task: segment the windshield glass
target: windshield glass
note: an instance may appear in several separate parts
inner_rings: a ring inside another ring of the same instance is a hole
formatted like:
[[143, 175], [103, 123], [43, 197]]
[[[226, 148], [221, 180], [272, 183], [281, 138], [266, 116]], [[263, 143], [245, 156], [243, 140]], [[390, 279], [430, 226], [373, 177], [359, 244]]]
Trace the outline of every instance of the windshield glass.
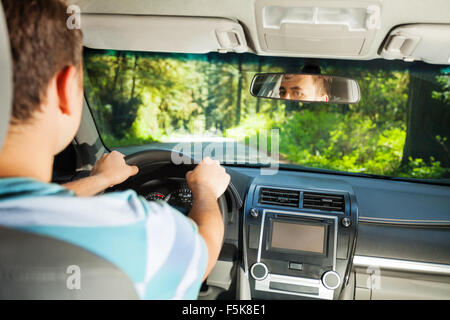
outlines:
[[[133, 152], [149, 148], [172, 148], [181, 142], [228, 143], [247, 145], [249, 141], [256, 141], [258, 162], [264, 163], [262, 153], [284, 165], [381, 176], [432, 180], [449, 184], [450, 169], [450, 68], [445, 66], [382, 60], [365, 61], [323, 60], [313, 61], [321, 67], [321, 74], [351, 77], [359, 82], [362, 98], [356, 105], [305, 103], [281, 100], [259, 99], [251, 95], [249, 90], [253, 76], [261, 72], [300, 72], [308, 60], [296, 58], [264, 57], [251, 54], [182, 54], [105, 51], [84, 49], [85, 94], [103, 141], [107, 147]], [[247, 149], [236, 148], [232, 153], [224, 151], [227, 163], [235, 161], [242, 164], [255, 163]], [[263, 135], [267, 143], [261, 143]]]

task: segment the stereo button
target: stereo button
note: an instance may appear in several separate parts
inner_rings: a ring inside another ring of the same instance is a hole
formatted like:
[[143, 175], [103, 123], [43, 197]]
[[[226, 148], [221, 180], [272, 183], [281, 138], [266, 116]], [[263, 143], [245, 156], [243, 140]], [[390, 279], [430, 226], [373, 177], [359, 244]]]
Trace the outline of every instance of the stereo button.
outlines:
[[256, 263], [251, 267], [250, 272], [253, 278], [257, 280], [262, 280], [266, 278], [268, 274], [268, 270], [265, 264], [261, 263]]
[[341, 281], [340, 277], [338, 273], [334, 271], [328, 271], [324, 273], [322, 277], [322, 282], [324, 286], [328, 289], [333, 290], [339, 287]]
[[302, 271], [303, 269], [303, 265], [302, 263], [290, 262], [289, 263], [289, 269], [293, 270]]

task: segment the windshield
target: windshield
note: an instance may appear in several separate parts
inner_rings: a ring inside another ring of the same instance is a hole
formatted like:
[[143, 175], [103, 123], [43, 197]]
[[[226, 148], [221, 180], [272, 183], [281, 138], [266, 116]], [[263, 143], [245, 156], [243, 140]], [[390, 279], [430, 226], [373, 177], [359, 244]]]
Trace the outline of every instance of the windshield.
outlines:
[[[356, 105], [336, 104], [304, 103], [280, 100], [260, 99], [252, 96], [249, 91], [253, 75], [262, 72], [300, 72], [307, 60], [297, 58], [265, 57], [250, 54], [178, 54], [107, 51], [84, 49], [85, 94], [103, 141], [107, 147], [135, 150], [160, 147], [172, 148], [181, 142], [226, 143], [248, 145], [248, 141], [256, 141], [259, 162], [263, 162], [262, 149], [268, 158], [275, 159], [283, 166], [333, 170], [339, 172], [436, 181], [449, 184], [450, 169], [450, 67], [443, 66], [382, 60], [364, 61], [326, 60], [313, 61], [320, 66], [322, 74], [351, 77], [359, 82], [362, 97]], [[236, 161], [244, 165], [253, 163], [248, 156], [249, 150], [236, 148], [231, 154], [226, 152], [226, 163]], [[262, 136], [269, 141], [262, 146]]]

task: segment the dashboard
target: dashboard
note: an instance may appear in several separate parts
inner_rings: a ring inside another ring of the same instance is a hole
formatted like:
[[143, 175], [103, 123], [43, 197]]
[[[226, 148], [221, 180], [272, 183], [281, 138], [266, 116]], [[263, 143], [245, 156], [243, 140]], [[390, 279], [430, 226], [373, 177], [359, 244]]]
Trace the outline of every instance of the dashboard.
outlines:
[[[221, 207], [225, 225], [225, 235], [223, 248], [218, 263], [223, 273], [224, 265], [232, 268], [220, 275], [212, 273], [207, 281], [210, 285], [221, 283], [227, 291], [233, 282], [237, 283], [237, 277], [231, 275], [233, 267], [239, 263], [247, 276], [246, 280], [250, 287], [248, 295], [255, 299], [302, 298], [337, 299], [348, 277], [350, 263], [354, 249], [357, 224], [357, 204], [351, 188], [345, 184], [334, 183], [331, 191], [329, 182], [325, 185], [313, 180], [309, 181], [309, 187], [300, 188], [296, 179], [288, 175], [282, 177], [283, 186], [276, 185], [272, 179], [262, 176], [248, 177], [228, 168], [233, 180], [224, 196], [226, 205]], [[145, 170], [137, 179], [132, 179], [122, 188], [131, 188], [150, 201], [165, 201], [186, 215], [192, 207], [193, 197], [184, 176], [188, 169], [169, 164]]]
[[353, 258], [358, 222], [358, 205], [351, 187], [342, 182], [326, 183], [320, 180], [304, 179], [300, 186], [292, 176], [284, 176], [282, 185], [274, 184], [274, 181], [263, 176], [259, 176], [254, 179], [247, 196], [243, 220], [244, 244], [244, 264], [250, 275], [249, 280], [251, 297], [255, 299], [338, 299], [342, 290], [348, 282], [351, 262]]
[[[417, 293], [419, 298], [426, 298], [435, 294], [440, 297], [450, 292], [450, 285], [447, 280], [450, 273], [450, 223], [448, 215], [450, 200], [448, 187], [418, 184], [367, 178], [283, 170], [272, 176], [261, 175], [260, 169], [232, 166], [225, 166], [231, 177], [231, 183], [224, 197], [226, 204], [223, 208], [225, 231], [223, 247], [215, 268], [205, 283], [198, 299], [370, 299], [374, 297], [388, 298], [402, 290], [406, 298]], [[159, 165], [148, 172], [125, 183], [121, 188], [131, 188], [150, 201], [159, 200], [166, 201], [186, 215], [190, 210], [193, 199], [184, 177], [189, 167], [165, 165]], [[371, 288], [366, 274], [375, 267], [380, 269], [385, 278], [381, 288]], [[419, 291], [409, 288], [412, 271], [416, 276], [418, 271], [426, 274], [421, 278], [411, 278], [422, 282], [424, 290]], [[392, 271], [392, 265], [406, 268]], [[399, 282], [405, 289], [399, 289]]]

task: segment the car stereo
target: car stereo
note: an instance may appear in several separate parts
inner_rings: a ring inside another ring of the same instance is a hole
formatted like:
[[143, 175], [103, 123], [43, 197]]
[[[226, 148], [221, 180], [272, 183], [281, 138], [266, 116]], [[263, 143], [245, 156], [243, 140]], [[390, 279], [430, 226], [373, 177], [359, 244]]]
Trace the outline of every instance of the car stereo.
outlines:
[[[294, 208], [283, 208], [275, 204], [265, 204], [255, 201], [244, 217], [244, 240], [246, 264], [250, 275], [250, 285], [252, 298], [259, 299], [299, 299], [304, 298], [327, 299], [337, 299], [347, 279], [349, 271], [349, 265], [354, 247], [357, 219], [357, 211], [351, 209], [351, 196], [343, 193], [341, 198], [347, 201], [342, 211], [307, 209], [300, 204]], [[304, 191], [298, 189], [299, 199], [301, 199]], [[255, 193], [258, 197], [261, 186]]]

